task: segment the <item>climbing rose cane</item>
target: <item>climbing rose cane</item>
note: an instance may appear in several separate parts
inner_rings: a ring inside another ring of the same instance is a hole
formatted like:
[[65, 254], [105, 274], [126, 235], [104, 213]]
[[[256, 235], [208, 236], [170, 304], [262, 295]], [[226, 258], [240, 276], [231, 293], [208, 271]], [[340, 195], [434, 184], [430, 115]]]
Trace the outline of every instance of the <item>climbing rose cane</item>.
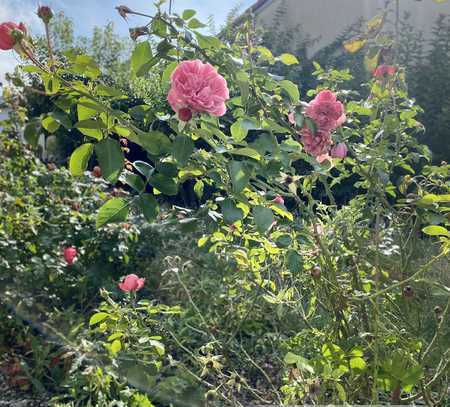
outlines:
[[145, 278], [140, 278], [136, 275], [134, 274], [130, 274], [123, 278], [122, 282], [118, 284], [118, 286], [122, 291], [127, 292], [135, 292], [139, 290], [143, 287], [145, 282]]
[[66, 247], [63, 252], [64, 258], [67, 263], [69, 266], [73, 265], [76, 259], [78, 252], [77, 254], [77, 249], [74, 247]]
[[27, 33], [27, 29], [23, 23], [18, 24], [18, 25], [12, 22], [5, 22], [0, 24], [0, 50], [9, 50], [13, 49], [16, 44], [24, 37], [26, 37]]
[[203, 112], [208, 113], [214, 116], [221, 116], [225, 114], [226, 110], [225, 101], [229, 99], [229, 92], [226, 81], [216, 70], [211, 64], [203, 62], [199, 60], [191, 60], [180, 63], [171, 75], [171, 88], [168, 94], [168, 101], [172, 108], [178, 115], [180, 120], [187, 121], [193, 112]]

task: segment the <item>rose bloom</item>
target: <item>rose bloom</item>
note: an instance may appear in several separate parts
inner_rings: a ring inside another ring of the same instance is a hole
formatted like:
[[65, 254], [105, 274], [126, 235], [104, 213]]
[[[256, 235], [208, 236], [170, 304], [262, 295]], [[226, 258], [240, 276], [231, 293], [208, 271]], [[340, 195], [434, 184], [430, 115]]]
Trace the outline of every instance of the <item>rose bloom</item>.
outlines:
[[393, 76], [396, 72], [396, 68], [397, 67], [383, 64], [379, 66], [373, 71], [373, 76], [380, 79], [383, 79], [389, 76]]
[[331, 153], [331, 157], [336, 158], [340, 158], [342, 159], [346, 157], [348, 152], [348, 149], [345, 143], [340, 143], [338, 144], [332, 148]]
[[306, 116], [312, 119], [322, 131], [329, 131], [333, 130], [339, 126], [342, 125], [345, 120], [344, 106], [341, 102], [337, 100], [336, 94], [328, 90], [323, 90], [317, 95], [313, 101], [311, 101], [305, 111]]
[[311, 155], [315, 157], [319, 162], [325, 161], [328, 157], [328, 153], [332, 143], [331, 135], [329, 131], [317, 130], [315, 134], [308, 127], [304, 127], [300, 132], [301, 140], [302, 143], [306, 152]]
[[123, 278], [123, 280], [118, 285], [118, 286], [122, 291], [127, 292], [135, 292], [139, 290], [143, 287], [145, 282], [145, 278], [140, 278], [135, 274], [130, 274]]
[[66, 247], [63, 252], [64, 258], [67, 263], [69, 266], [73, 265], [77, 256], [77, 249], [74, 247]]
[[12, 22], [5, 22], [0, 24], [0, 50], [9, 50], [13, 49], [16, 43], [16, 39], [13, 35], [13, 31], [16, 30], [21, 31], [24, 36], [28, 35], [27, 34], [27, 30], [23, 22], [18, 25]]
[[168, 94], [168, 101], [174, 111], [178, 113], [183, 112], [183, 118], [189, 117], [186, 111], [186, 108], [193, 112], [205, 112], [218, 117], [224, 115], [226, 111], [225, 101], [229, 99], [229, 92], [226, 81], [216, 70], [210, 63], [204, 63], [199, 60], [182, 61], [174, 71], [171, 76], [171, 88]]

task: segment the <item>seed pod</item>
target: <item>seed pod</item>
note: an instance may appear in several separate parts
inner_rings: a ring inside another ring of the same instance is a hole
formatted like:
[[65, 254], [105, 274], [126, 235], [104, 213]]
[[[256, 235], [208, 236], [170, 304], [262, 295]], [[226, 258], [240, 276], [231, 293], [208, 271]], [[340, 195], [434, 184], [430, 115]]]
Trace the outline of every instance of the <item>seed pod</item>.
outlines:
[[91, 173], [93, 177], [100, 178], [102, 176], [102, 172], [100, 167], [99, 166], [95, 166], [92, 171]]
[[315, 279], [320, 279], [321, 275], [321, 268], [318, 264], [311, 269], [311, 276]]
[[414, 297], [414, 291], [412, 287], [408, 285], [403, 288], [403, 293], [402, 293], [404, 298], [409, 299], [410, 299]]

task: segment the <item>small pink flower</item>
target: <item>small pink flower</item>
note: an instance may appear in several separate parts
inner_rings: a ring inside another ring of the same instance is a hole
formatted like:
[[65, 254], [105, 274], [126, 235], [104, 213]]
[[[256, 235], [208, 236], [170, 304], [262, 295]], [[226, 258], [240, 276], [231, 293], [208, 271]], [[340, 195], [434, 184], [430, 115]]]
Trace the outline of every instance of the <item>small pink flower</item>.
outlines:
[[348, 149], [345, 143], [340, 143], [338, 144], [332, 148], [331, 152], [331, 156], [334, 158], [340, 158], [342, 159], [346, 157], [348, 152]]
[[277, 204], [284, 205], [284, 200], [282, 196], [279, 195], [275, 197], [272, 202], [276, 203]]
[[0, 50], [10, 50], [14, 48], [20, 37], [25, 37], [27, 34], [27, 30], [23, 22], [18, 25], [12, 22], [5, 22], [0, 24]]
[[395, 66], [392, 66], [383, 64], [379, 66], [373, 71], [373, 76], [379, 79], [383, 79], [387, 77], [392, 76], [396, 73], [396, 69], [397, 70]]
[[74, 247], [66, 247], [63, 252], [64, 258], [66, 262], [69, 266], [73, 265], [76, 259], [78, 252], [77, 254], [77, 249]]
[[145, 282], [145, 278], [140, 278], [136, 275], [134, 274], [130, 274], [123, 278], [122, 282], [118, 284], [118, 286], [122, 291], [127, 292], [135, 292], [139, 290], [143, 287]]
[[311, 129], [305, 126], [300, 132], [301, 140], [302, 143], [306, 152], [311, 155], [315, 157], [319, 162], [323, 161], [327, 158], [329, 150], [332, 144], [332, 141], [330, 132], [319, 129], [315, 134], [311, 131]]
[[314, 121], [321, 131], [332, 131], [345, 121], [345, 113], [343, 104], [337, 100], [336, 94], [329, 90], [323, 90], [317, 95], [313, 101], [311, 101], [305, 111], [305, 114]]
[[199, 60], [184, 61], [180, 63], [171, 75], [171, 88], [168, 94], [168, 101], [174, 111], [178, 113], [182, 108], [187, 108], [194, 112], [205, 112], [215, 116], [223, 116], [226, 111], [225, 101], [229, 99], [229, 92], [226, 81], [216, 70], [213, 66], [208, 63], [204, 63]]

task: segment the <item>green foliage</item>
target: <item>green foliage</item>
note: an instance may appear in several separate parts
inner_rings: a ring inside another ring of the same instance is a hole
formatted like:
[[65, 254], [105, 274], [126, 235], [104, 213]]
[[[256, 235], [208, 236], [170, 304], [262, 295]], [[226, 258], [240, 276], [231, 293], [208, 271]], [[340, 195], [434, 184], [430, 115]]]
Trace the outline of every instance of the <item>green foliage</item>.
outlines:
[[[429, 166], [429, 150], [416, 142], [423, 128], [416, 118], [422, 112], [408, 95], [403, 71], [384, 81], [373, 79], [366, 84], [371, 94], [365, 99], [345, 89], [351, 72], [325, 68], [316, 62], [313, 69], [319, 85], [304, 92], [309, 98], [323, 89], [332, 89], [345, 104], [347, 122], [333, 134], [333, 143], [345, 142], [349, 148], [348, 158], [320, 163], [305, 152], [297, 134], [303, 125], [314, 130], [315, 124], [304, 115], [303, 97], [294, 81], [269, 73], [276, 64], [294, 65], [297, 59], [283, 51], [279, 57], [253, 42], [255, 35], [248, 23], [236, 31], [233, 44], [196, 32], [202, 25], [189, 10], [181, 16], [157, 12], [148, 27], [154, 42], [137, 42], [131, 60], [133, 75], [153, 74], [166, 84], [176, 62], [197, 58], [212, 63], [227, 81], [230, 92], [226, 116], [219, 118], [198, 111], [189, 122], [180, 122], [172, 111], [160, 114], [144, 103], [129, 109], [117, 109], [117, 102], [128, 97], [120, 87], [106, 83], [92, 56], [70, 53], [50, 69], [42, 65], [36, 73], [45, 83], [49, 76], [60, 85], [42, 125], [50, 129], [58, 111], [78, 112], [76, 127], [83, 135], [84, 146], [73, 151], [69, 169], [81, 176], [93, 151], [101, 166], [104, 180], [68, 181], [66, 170], [41, 175], [42, 165], [26, 160], [15, 143], [5, 143], [22, 165], [7, 159], [0, 178], [11, 191], [4, 210], [6, 222], [1, 230], [6, 242], [5, 281], [17, 288], [17, 297], [42, 290], [54, 294], [56, 304], [65, 304], [75, 296], [78, 304], [89, 304], [89, 330], [83, 332], [82, 355], [95, 354], [83, 375], [69, 374], [70, 399], [98, 405], [115, 400], [123, 402], [146, 396], [127, 393], [127, 380], [162, 405], [203, 405], [205, 396], [214, 405], [236, 405], [273, 400], [283, 405], [312, 402], [317, 404], [407, 402], [417, 398], [443, 401], [447, 387], [448, 352], [441, 352], [448, 345], [449, 281], [442, 271], [450, 249], [448, 230], [448, 165]], [[138, 261], [142, 241], [160, 256], [151, 269], [161, 278], [160, 290], [119, 294], [115, 285], [127, 270], [149, 278], [149, 263]], [[61, 238], [84, 251], [69, 274], [57, 256]], [[74, 214], [57, 204], [62, 193], [86, 203], [86, 208]], [[200, 198], [197, 210], [176, 205], [189, 184]], [[146, 239], [143, 217], [166, 232], [160, 244]], [[139, 160], [125, 161], [123, 139], [140, 147], [143, 155]], [[347, 180], [356, 192], [338, 205], [335, 196]], [[108, 236], [107, 267], [92, 268]], [[295, 126], [288, 121], [288, 113], [294, 112]], [[441, 310], [430, 319], [435, 304]], [[19, 285], [27, 271], [32, 277]], [[102, 303], [95, 295], [101, 286]], [[8, 182], [14, 174], [21, 182]], [[116, 190], [118, 181], [127, 191]]]

